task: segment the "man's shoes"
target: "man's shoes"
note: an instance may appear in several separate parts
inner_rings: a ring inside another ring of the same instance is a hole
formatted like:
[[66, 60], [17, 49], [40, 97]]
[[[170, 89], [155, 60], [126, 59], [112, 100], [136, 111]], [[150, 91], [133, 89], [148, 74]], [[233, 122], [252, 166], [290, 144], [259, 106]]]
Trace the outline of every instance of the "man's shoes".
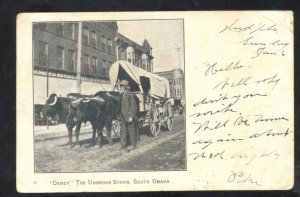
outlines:
[[127, 151], [130, 152], [132, 150], [136, 149], [136, 146], [133, 146], [131, 145], [127, 147]]

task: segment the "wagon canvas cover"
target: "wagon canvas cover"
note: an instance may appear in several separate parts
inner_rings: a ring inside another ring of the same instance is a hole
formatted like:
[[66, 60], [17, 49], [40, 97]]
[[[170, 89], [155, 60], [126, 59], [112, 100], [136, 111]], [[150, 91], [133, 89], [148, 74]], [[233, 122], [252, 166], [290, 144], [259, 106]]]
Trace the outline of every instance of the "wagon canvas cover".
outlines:
[[[149, 79], [150, 85], [150, 86], [149, 96], [156, 97], [165, 98], [169, 98], [170, 96], [170, 90], [169, 83], [167, 79], [156, 74], [151, 73], [131, 64], [132, 63], [122, 60], [114, 63], [110, 69], [109, 73], [110, 81], [113, 89], [116, 86], [118, 79], [123, 79], [130, 80], [135, 82], [137, 86], [142, 87], [143, 92], [145, 90], [141, 81], [141, 78], [145, 78]], [[131, 79], [124, 78], [124, 74], [124, 73], [121, 72], [125, 72], [130, 78]], [[120, 77], [121, 74], [123, 77]]]

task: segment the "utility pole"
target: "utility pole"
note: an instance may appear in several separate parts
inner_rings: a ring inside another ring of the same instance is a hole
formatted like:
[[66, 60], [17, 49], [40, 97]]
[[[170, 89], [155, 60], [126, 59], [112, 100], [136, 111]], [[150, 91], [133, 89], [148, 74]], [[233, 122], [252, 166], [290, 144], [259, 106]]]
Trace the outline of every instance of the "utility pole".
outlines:
[[[46, 61], [47, 65], [46, 80], [46, 95], [48, 99], [49, 95], [49, 56], [47, 51], [47, 54], [46, 59], [47, 57]], [[49, 130], [49, 123], [48, 116], [46, 116], [47, 122], [47, 130]]]
[[79, 22], [78, 29], [78, 47], [77, 54], [78, 52], [77, 57], [77, 67], [76, 65], [77, 71], [77, 93], [81, 94], [81, 56], [82, 40], [82, 22]]
[[49, 93], [49, 58], [47, 54], [46, 59], [47, 57], [46, 62], [47, 66], [46, 73], [46, 95], [48, 99]]
[[181, 48], [176, 48], [177, 53], [178, 51], [179, 64], [178, 65], [180, 69], [180, 54]]

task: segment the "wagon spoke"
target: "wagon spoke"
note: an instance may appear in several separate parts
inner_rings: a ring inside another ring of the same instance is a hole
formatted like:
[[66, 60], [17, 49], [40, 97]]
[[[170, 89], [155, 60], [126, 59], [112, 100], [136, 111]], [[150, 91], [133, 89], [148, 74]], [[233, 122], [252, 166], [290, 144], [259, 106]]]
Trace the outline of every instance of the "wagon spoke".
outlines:
[[116, 136], [120, 136], [120, 132], [121, 128], [120, 125], [120, 121], [116, 121], [116, 119], [113, 123], [112, 129], [114, 133]]
[[157, 136], [159, 134], [160, 130], [160, 115], [158, 109], [154, 108], [152, 109], [151, 110], [149, 116], [149, 129], [152, 136]]

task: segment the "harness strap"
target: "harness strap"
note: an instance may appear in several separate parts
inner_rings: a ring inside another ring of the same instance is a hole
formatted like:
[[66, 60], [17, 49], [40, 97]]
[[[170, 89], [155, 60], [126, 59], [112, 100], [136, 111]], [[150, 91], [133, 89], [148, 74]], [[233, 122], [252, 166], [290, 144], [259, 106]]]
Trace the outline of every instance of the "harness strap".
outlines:
[[97, 117], [98, 120], [100, 114], [100, 110], [98, 106], [97, 108], [98, 112]]
[[69, 112], [67, 116], [68, 119], [70, 115], [70, 113], [71, 103], [70, 105], [69, 103]]

